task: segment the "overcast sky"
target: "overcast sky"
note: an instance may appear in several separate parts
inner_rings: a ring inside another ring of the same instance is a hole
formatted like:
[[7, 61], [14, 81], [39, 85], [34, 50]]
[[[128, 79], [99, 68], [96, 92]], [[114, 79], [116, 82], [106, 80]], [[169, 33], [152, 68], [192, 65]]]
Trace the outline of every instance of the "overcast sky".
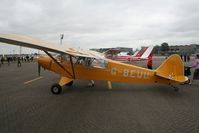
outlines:
[[[126, 47], [139, 48], [142, 46], [155, 45], [159, 45], [163, 42], [167, 42], [171, 45], [199, 43], [199, 1], [197, 0], [122, 0], [0, 0], [0, 33], [12, 33], [21, 34], [56, 43], [59, 43], [60, 39], [60, 34], [64, 34], [63, 45], [70, 47], [90, 48], [111, 47]], [[19, 47], [12, 47], [8, 45], [2, 44], [0, 46], [0, 53], [16, 53], [19, 51]], [[23, 48], [22, 52], [28, 51]]]

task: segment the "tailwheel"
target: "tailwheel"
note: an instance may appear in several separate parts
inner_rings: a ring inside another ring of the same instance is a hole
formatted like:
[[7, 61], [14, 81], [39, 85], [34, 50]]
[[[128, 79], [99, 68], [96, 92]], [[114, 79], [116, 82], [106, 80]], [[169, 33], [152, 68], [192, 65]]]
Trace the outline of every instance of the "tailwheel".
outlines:
[[51, 88], [51, 92], [54, 94], [60, 94], [62, 91], [62, 87], [58, 84], [56, 83], [52, 85]]
[[189, 78], [186, 83], [186, 84], [190, 84], [191, 82]]
[[67, 86], [72, 86], [73, 85], [73, 81], [70, 82], [64, 85]]

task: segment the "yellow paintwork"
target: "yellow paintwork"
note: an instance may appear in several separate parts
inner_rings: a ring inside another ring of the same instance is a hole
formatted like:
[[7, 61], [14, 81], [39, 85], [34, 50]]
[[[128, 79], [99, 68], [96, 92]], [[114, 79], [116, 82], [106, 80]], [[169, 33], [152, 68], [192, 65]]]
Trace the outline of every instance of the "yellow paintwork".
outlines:
[[[166, 84], [177, 83], [181, 83], [186, 82], [188, 78], [184, 74], [184, 66], [182, 61], [179, 55], [173, 55], [168, 58], [159, 68], [155, 70], [151, 70], [144, 68], [115, 61], [106, 59], [100, 54], [96, 52], [89, 50], [76, 49], [70, 48], [66, 48], [62, 46], [50, 43], [36, 39], [31, 38], [31, 37], [13, 34], [0, 34], [0, 42], [21, 46], [43, 50], [49, 57], [38, 57], [38, 63], [45, 68], [58, 74], [62, 77], [59, 82], [59, 85], [63, 86], [64, 85], [75, 79], [94, 80], [102, 80], [109, 81], [108, 84], [109, 88], [112, 88], [111, 82], [121, 82], [144, 83], [161, 83]], [[80, 58], [80, 57], [92, 59], [99, 59], [105, 60], [107, 66], [104, 68], [79, 64], [75, 64], [71, 65], [71, 56], [75, 57]], [[58, 53], [61, 55], [65, 55], [70, 56], [70, 60], [60, 62], [55, 60], [49, 52], [53, 52]]]
[[171, 56], [166, 60], [162, 63], [156, 71], [156, 74], [160, 76], [161, 77], [168, 78], [166, 79], [171, 79], [177, 82], [182, 82], [187, 79], [186, 78], [184, 75], [184, 65], [180, 57], [181, 56], [175, 55], [173, 55]]
[[62, 86], [63, 86], [68, 83], [74, 80], [66, 77], [61, 77], [60, 82], [59, 80], [59, 85]]
[[104, 80], [112, 82], [122, 82], [143, 83], [161, 83], [165, 84], [178, 83], [186, 82], [187, 78], [184, 74], [184, 68], [183, 63], [179, 55], [171, 55], [158, 69], [154, 70], [151, 70], [144, 68], [115, 61], [111, 60], [106, 60], [108, 61], [107, 66], [106, 68], [99, 68], [91, 66], [88, 66], [76, 64], [74, 66], [74, 76], [73, 74], [72, 67], [69, 61], [63, 62], [62, 64], [66, 70], [67, 69], [72, 75], [72, 76], [70, 75], [62, 68], [49, 57], [40, 57], [38, 60], [39, 64], [40, 64], [45, 68], [56, 73], [61, 75], [63, 77], [67, 77], [67, 80], [62, 80], [61, 79], [60, 84], [64, 85], [63, 84], [68, 82], [74, 78], [73, 75], [75, 79], [92, 80]]

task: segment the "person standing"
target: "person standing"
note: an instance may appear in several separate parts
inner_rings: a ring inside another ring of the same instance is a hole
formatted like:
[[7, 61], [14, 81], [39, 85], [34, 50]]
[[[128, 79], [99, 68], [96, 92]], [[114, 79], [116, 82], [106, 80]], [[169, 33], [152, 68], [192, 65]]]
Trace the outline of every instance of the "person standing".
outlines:
[[[2, 58], [3, 57], [0, 57], [0, 61]], [[0, 62], [0, 68], [1, 66], [2, 62], [1, 64]]]
[[12, 58], [8, 57], [7, 58], [8, 67], [10, 64], [10, 59]]
[[148, 69], [152, 69], [152, 54], [150, 54], [148, 58], [148, 62], [147, 65]]
[[189, 63], [190, 59], [190, 55], [187, 56], [187, 60]]
[[17, 59], [17, 66], [20, 67], [21, 67], [21, 61], [19, 56]]
[[1, 64], [4, 64], [4, 57], [2, 55], [1, 60]]
[[197, 54], [195, 58], [195, 60], [194, 64], [189, 67], [191, 68], [195, 68], [195, 70], [192, 77], [194, 77], [190, 80], [190, 84], [194, 83], [193, 82], [193, 80], [199, 79], [199, 54]]
[[183, 62], [183, 55], [181, 54], [180, 56]]
[[[85, 65], [89, 67], [91, 67], [92, 61], [92, 59], [90, 58], [85, 58]], [[90, 87], [94, 87], [95, 83], [94, 80], [89, 80], [88, 86]]]
[[187, 57], [188, 56], [184, 55], [184, 62], [186, 62]]

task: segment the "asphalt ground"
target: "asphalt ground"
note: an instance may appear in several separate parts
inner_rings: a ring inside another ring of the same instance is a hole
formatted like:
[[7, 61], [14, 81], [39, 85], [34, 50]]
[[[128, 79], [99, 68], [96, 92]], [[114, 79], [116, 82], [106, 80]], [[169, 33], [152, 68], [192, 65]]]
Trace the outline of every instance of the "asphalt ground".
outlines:
[[[65, 87], [61, 95], [55, 95], [51, 94], [50, 89], [51, 85], [59, 81], [59, 77], [60, 76], [48, 71], [42, 71], [42, 78], [33, 82], [26, 82], [37, 77], [37, 63], [23, 63], [21, 67], [18, 68], [16, 63], [9, 66], [5, 64], [0, 67], [0, 133], [61, 133], [65, 132], [70, 133], [138, 133], [199, 133], [199, 82], [197, 81], [191, 85], [178, 85], [180, 92], [174, 92], [173, 88], [167, 85], [153, 84], [149, 85], [141, 84], [117, 83], [113, 83], [113, 90], [107, 90], [107, 83], [103, 81], [95, 81], [95, 87], [91, 88], [87, 86], [88, 81], [76, 80], [72, 87]], [[164, 58], [154, 58], [153, 63], [155, 68], [161, 64]], [[141, 61], [132, 63], [141, 66], [146, 66], [146, 62]], [[190, 63], [186, 63], [187, 66], [193, 62], [193, 59]]]

